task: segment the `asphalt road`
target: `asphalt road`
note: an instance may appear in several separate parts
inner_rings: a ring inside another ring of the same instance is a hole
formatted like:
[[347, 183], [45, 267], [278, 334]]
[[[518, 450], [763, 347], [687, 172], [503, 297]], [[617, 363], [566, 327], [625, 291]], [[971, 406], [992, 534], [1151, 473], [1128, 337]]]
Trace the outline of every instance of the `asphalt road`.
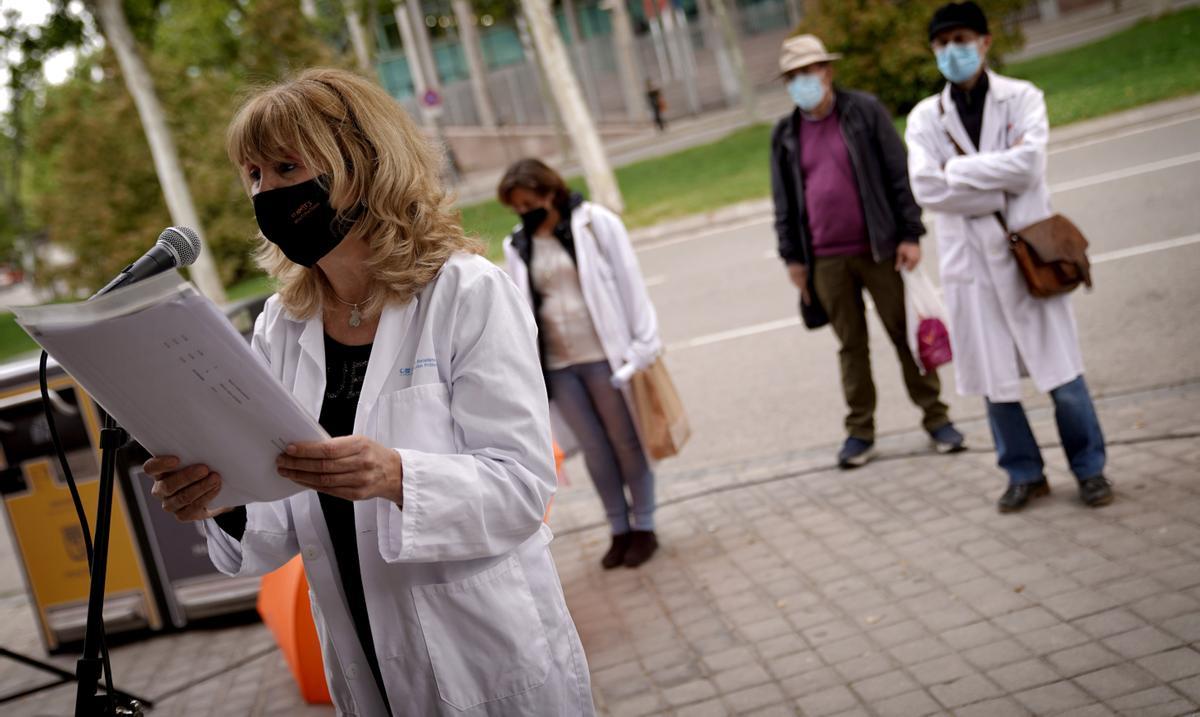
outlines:
[[[795, 317], [796, 294], [777, 259], [768, 217], [736, 226], [639, 245], [638, 255], [657, 310], [671, 368], [689, 412], [695, 436], [683, 453], [662, 467], [683, 470], [841, 443], [844, 406], [840, 390], [835, 339], [829, 329], [806, 332]], [[1195, 317], [1200, 301], [1200, 115], [1157, 122], [1051, 148], [1048, 167], [1056, 208], [1074, 219], [1090, 239], [1096, 291], [1076, 294], [1075, 303], [1089, 382], [1099, 396], [1200, 380], [1200, 324]], [[919, 412], [907, 401], [893, 349], [874, 315], [871, 322], [872, 359], [879, 396], [877, 426], [882, 435], [919, 429]], [[983, 414], [981, 398], [956, 396], [951, 368], [942, 370], [943, 391], [957, 420], [979, 419]], [[933, 240], [928, 238], [925, 269], [937, 275]], [[1046, 399], [1029, 387], [1029, 405], [1045, 405]]]

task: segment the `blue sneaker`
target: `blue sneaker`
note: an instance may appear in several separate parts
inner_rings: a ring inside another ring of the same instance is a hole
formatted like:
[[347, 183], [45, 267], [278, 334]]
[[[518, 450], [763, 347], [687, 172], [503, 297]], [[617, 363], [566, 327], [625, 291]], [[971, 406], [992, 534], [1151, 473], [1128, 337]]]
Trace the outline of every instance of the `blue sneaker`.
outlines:
[[847, 438], [837, 457], [839, 469], [850, 469], [863, 466], [875, 457], [874, 442], [851, 436]]
[[966, 450], [965, 437], [954, 427], [952, 423], [948, 423], [943, 426], [931, 432], [930, 436], [935, 448], [936, 452], [940, 454], [951, 454], [961, 452]]

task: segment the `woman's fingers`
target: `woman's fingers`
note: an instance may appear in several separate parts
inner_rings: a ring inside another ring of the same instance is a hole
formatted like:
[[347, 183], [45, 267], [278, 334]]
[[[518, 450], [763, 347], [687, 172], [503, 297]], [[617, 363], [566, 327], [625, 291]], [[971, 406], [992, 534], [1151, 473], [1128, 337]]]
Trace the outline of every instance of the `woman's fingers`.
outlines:
[[286, 471], [310, 473], [321, 473], [336, 474], [352, 472], [363, 468], [362, 455], [356, 454], [347, 457], [333, 458], [302, 458], [289, 456], [285, 454], [277, 457], [277, 467], [281, 475], [287, 476]]
[[178, 516], [185, 512], [196, 507], [206, 508], [208, 502], [221, 487], [220, 475], [212, 472], [204, 478], [189, 485], [163, 500], [162, 505], [163, 509]]
[[220, 489], [219, 476], [216, 486], [198, 496], [195, 501], [185, 507], [175, 514], [178, 521], [185, 522], [195, 521], [206, 519], [213, 516], [213, 512], [208, 510], [207, 506], [216, 496]]
[[156, 478], [150, 494], [163, 500], [177, 493], [190, 485], [207, 477], [211, 472], [208, 466], [201, 464], [196, 464], [176, 471], [165, 473]]
[[153, 477], [157, 477], [169, 471], [176, 469], [179, 465], [179, 459], [174, 456], [156, 456], [150, 458], [144, 463], [143, 468], [144, 472]]

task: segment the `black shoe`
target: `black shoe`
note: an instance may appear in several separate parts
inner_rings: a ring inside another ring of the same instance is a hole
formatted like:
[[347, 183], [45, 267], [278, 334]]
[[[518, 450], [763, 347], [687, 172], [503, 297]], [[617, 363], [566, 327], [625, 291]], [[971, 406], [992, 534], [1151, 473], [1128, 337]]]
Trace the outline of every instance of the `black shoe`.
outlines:
[[845, 441], [837, 457], [838, 465], [843, 470], [861, 467], [875, 457], [874, 442], [851, 436]]
[[998, 510], [1002, 513], [1014, 512], [1024, 507], [1031, 498], [1048, 495], [1050, 491], [1048, 483], [1044, 477], [1040, 481], [1020, 484], [1011, 484], [998, 501]]
[[625, 533], [612, 536], [612, 542], [608, 551], [603, 557], [601, 561], [602, 567], [607, 570], [616, 568], [624, 563], [627, 551], [631, 543], [631, 533]]
[[630, 568], [635, 568], [648, 561], [658, 548], [658, 543], [654, 531], [645, 531], [633, 530], [630, 534], [631, 538], [630, 545], [624, 556], [624, 566]]
[[1100, 507], [1111, 503], [1114, 498], [1110, 482], [1101, 475], [1081, 481], [1079, 487], [1080, 498], [1084, 504], [1090, 507]]

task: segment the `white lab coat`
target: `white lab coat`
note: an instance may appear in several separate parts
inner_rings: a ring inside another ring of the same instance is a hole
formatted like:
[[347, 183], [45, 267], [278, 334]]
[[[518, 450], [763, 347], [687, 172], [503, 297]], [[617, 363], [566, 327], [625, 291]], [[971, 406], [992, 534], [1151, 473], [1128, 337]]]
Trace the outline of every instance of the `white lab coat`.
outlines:
[[[403, 509], [384, 499], [357, 501], [354, 506], [362, 579], [374, 643], [391, 708], [395, 715], [593, 715], [588, 666], [548, 548], [552, 535], [542, 518], [556, 486], [545, 390], [536, 355], [534, 325], [518, 292], [500, 269], [477, 255], [453, 255], [436, 278], [409, 303], [385, 308], [373, 345], [353, 429], [399, 451], [403, 466]], [[210, 520], [205, 525], [211, 559], [219, 570], [229, 575], [261, 575], [302, 554], [331, 694], [339, 715], [384, 715], [375, 681], [363, 655], [332, 559], [333, 550], [316, 492], [310, 490], [281, 501], [247, 506], [248, 520], [242, 541], [233, 540]], [[303, 322], [291, 318], [273, 296], [257, 321], [252, 345], [308, 412], [319, 416], [325, 388], [323, 326], [319, 316]]]
[[[640, 370], [649, 367], [662, 352], [655, 310], [651, 302], [625, 226], [619, 217], [605, 207], [585, 201], [573, 210], [571, 220], [577, 268], [583, 297], [611, 370], [615, 372], [628, 362]], [[533, 299], [528, 268], [514, 246], [510, 235], [504, 242], [507, 271], [532, 307]], [[622, 391], [631, 415], [636, 416], [631, 393], [627, 386]]]
[[[1030, 295], [1009, 248], [1007, 237], [992, 213], [1001, 211], [1014, 231], [1052, 215], [1045, 173], [1048, 124], [1043, 93], [1030, 83], [990, 73], [978, 152], [970, 140], [951, 97], [949, 84], [941, 93], [921, 101], [909, 115], [906, 132], [910, 180], [916, 201], [933, 213], [945, 299], [950, 319], [950, 331], [958, 391], [964, 395], [984, 395], [996, 402], [1018, 401], [1021, 397], [1020, 377], [1030, 375], [1039, 390], [1047, 393], [1084, 373], [1075, 320], [1067, 295], [1041, 300]], [[958, 157], [947, 131], [968, 155]]]

